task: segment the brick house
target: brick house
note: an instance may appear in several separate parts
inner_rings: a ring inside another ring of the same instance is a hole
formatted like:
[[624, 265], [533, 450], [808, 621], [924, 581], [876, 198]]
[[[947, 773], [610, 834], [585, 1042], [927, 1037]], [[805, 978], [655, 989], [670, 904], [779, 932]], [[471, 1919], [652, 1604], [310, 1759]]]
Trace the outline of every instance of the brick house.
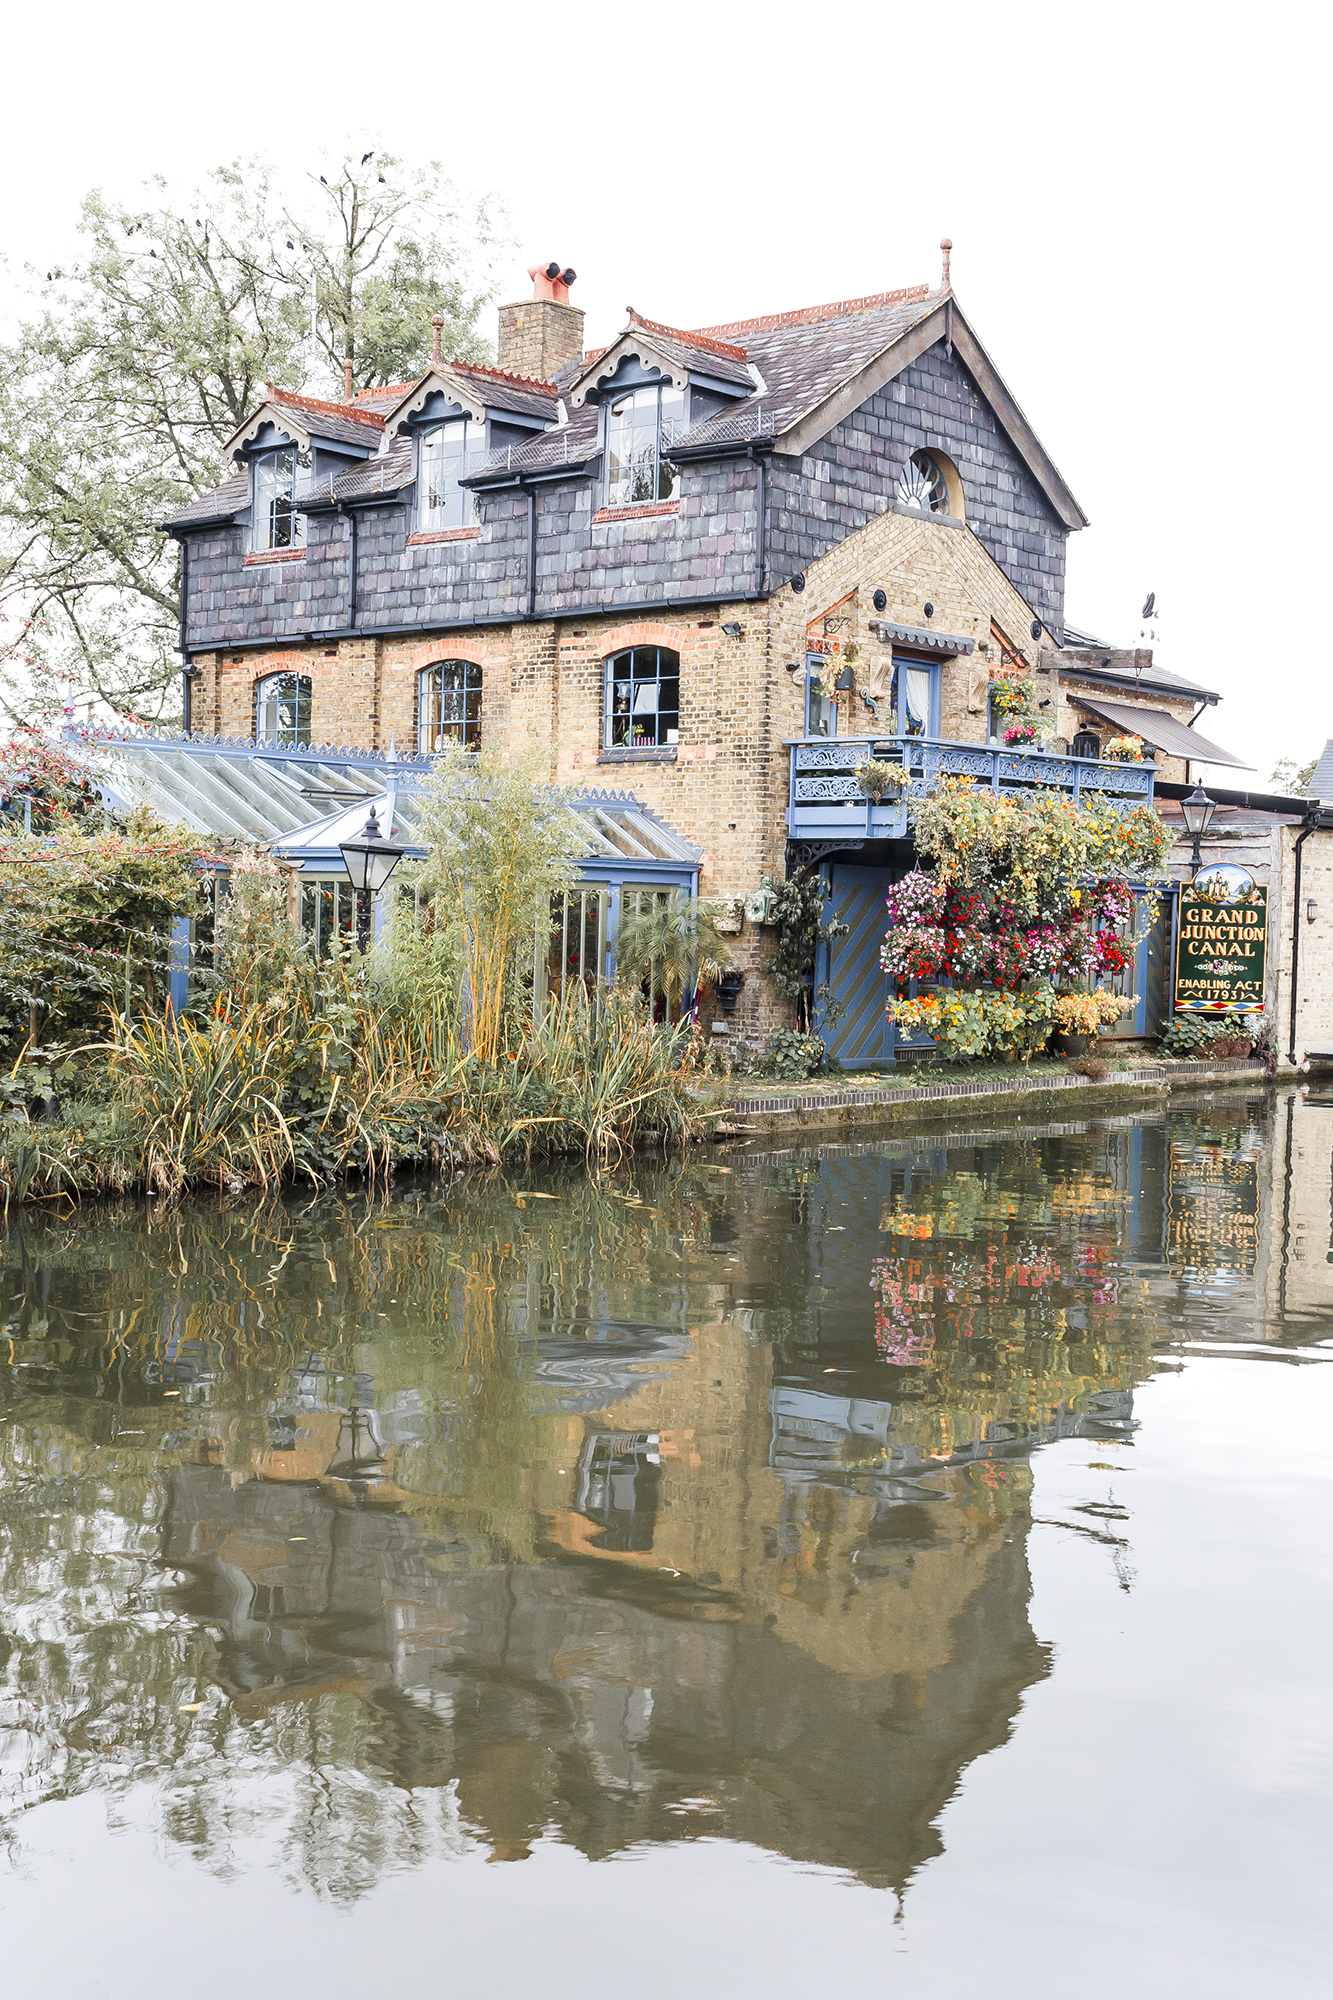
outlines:
[[[1186, 779], [1190, 760], [1238, 763], [1192, 728], [1214, 695], [1065, 627], [1065, 542], [1087, 519], [954, 300], [946, 247], [941, 283], [687, 331], [634, 314], [609, 347], [586, 353], [569, 270], [535, 268], [533, 299], [500, 308], [497, 367], [433, 358], [420, 379], [331, 403], [274, 387], [230, 442], [231, 476], [164, 525], [181, 546], [186, 729], [271, 759], [333, 744], [365, 773], [390, 756], [402, 781], [443, 745], [549, 745], [554, 772], [647, 809], [694, 855], [699, 893], [733, 906], [736, 963], [746, 974], [737, 1023], [756, 1033], [788, 1017], [764, 970], [773, 934], [740, 913], [761, 883], [818, 867], [854, 931], [826, 970], [851, 1006], [837, 1052], [853, 1064], [893, 1058], [876, 955], [884, 885], [911, 862], [905, 806], [865, 800], [855, 771], [871, 752], [907, 764], [917, 788], [952, 770], [1001, 786], [1048, 782], [1134, 800], [1151, 797], [1157, 776]], [[992, 688], [1012, 675], [1031, 676], [1056, 728], [1050, 756], [1004, 750]], [[1138, 719], [1157, 764], [1105, 763], [1102, 744]]]

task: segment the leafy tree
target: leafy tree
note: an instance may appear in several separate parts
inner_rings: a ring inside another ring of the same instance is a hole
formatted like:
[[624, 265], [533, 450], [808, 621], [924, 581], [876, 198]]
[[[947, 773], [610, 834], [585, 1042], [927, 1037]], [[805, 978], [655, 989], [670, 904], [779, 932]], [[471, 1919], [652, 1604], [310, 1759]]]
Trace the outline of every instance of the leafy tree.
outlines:
[[1283, 758], [1276, 761], [1269, 782], [1276, 794], [1294, 797], [1305, 797], [1319, 759], [1313, 757], [1307, 762], [1298, 766], [1293, 758]]
[[0, 702], [14, 721], [51, 720], [71, 695], [93, 696], [137, 720], [158, 720], [175, 712], [178, 553], [154, 525], [226, 477], [221, 447], [275, 380], [341, 399], [348, 363], [354, 391], [417, 375], [430, 351], [432, 315], [443, 316], [445, 351], [484, 360], [477, 316], [490, 293], [484, 267], [495, 238], [490, 210], [460, 205], [435, 165], [413, 170], [388, 154], [347, 158], [316, 178], [302, 202], [289, 198], [259, 161], [221, 167], [186, 201], [158, 178], [137, 207], [91, 192], [82, 209], [83, 254], [72, 266], [34, 275], [39, 310], [0, 351]]

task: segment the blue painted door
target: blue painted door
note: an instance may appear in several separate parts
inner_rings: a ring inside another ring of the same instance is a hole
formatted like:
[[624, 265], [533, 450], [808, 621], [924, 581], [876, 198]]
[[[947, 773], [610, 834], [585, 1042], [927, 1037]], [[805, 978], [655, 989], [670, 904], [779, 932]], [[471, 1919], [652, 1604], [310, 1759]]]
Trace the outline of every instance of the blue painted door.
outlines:
[[885, 901], [890, 884], [902, 871], [834, 862], [825, 866], [826, 919], [850, 926], [846, 935], [821, 948], [816, 971], [817, 984], [827, 980], [833, 997], [843, 1010], [836, 1024], [821, 1033], [829, 1052], [848, 1070], [864, 1070], [892, 1063], [897, 1034], [886, 1012], [890, 984], [880, 965], [880, 949], [888, 926]]

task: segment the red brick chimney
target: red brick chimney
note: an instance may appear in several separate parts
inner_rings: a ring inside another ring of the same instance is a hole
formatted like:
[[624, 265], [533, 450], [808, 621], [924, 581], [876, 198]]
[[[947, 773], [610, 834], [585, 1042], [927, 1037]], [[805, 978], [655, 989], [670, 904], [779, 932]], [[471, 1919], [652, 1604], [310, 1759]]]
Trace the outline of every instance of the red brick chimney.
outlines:
[[532, 300], [500, 307], [497, 364], [504, 372], [548, 382], [582, 358], [584, 313], [568, 303], [569, 289], [576, 277], [574, 270], [552, 260], [528, 270], [535, 286]]

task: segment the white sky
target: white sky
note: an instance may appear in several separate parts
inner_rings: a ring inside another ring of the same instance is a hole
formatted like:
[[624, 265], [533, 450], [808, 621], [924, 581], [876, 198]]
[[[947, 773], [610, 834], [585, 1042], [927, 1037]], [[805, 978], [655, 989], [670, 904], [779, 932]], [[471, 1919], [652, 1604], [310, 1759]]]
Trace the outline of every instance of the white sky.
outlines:
[[7, 18], [1, 243], [13, 273], [71, 255], [77, 203], [91, 185], [128, 199], [154, 171], [183, 186], [220, 161], [260, 150], [295, 180], [349, 138], [444, 164], [459, 184], [503, 195], [516, 245], [501, 296], [528, 296], [527, 264], [554, 256], [576, 267], [590, 346], [612, 336], [627, 304], [671, 324], [699, 325], [935, 280], [941, 235], [951, 235], [956, 296], [1093, 523], [1069, 542], [1070, 621], [1120, 644], [1137, 644], [1146, 590], [1158, 593], [1157, 660], [1223, 695], [1200, 728], [1250, 763], [1265, 783], [1275, 755], [1312, 756], [1333, 732], [1333, 693], [1317, 623], [1325, 577], [1315, 480], [1330, 465], [1325, 353], [1328, 16], [1308, 7], [983, 4], [744, 6], [725, 0], [657, 8], [443, 7], [385, 12], [334, 0], [296, 11], [73, 3], [55, 15], [31, 6]]

